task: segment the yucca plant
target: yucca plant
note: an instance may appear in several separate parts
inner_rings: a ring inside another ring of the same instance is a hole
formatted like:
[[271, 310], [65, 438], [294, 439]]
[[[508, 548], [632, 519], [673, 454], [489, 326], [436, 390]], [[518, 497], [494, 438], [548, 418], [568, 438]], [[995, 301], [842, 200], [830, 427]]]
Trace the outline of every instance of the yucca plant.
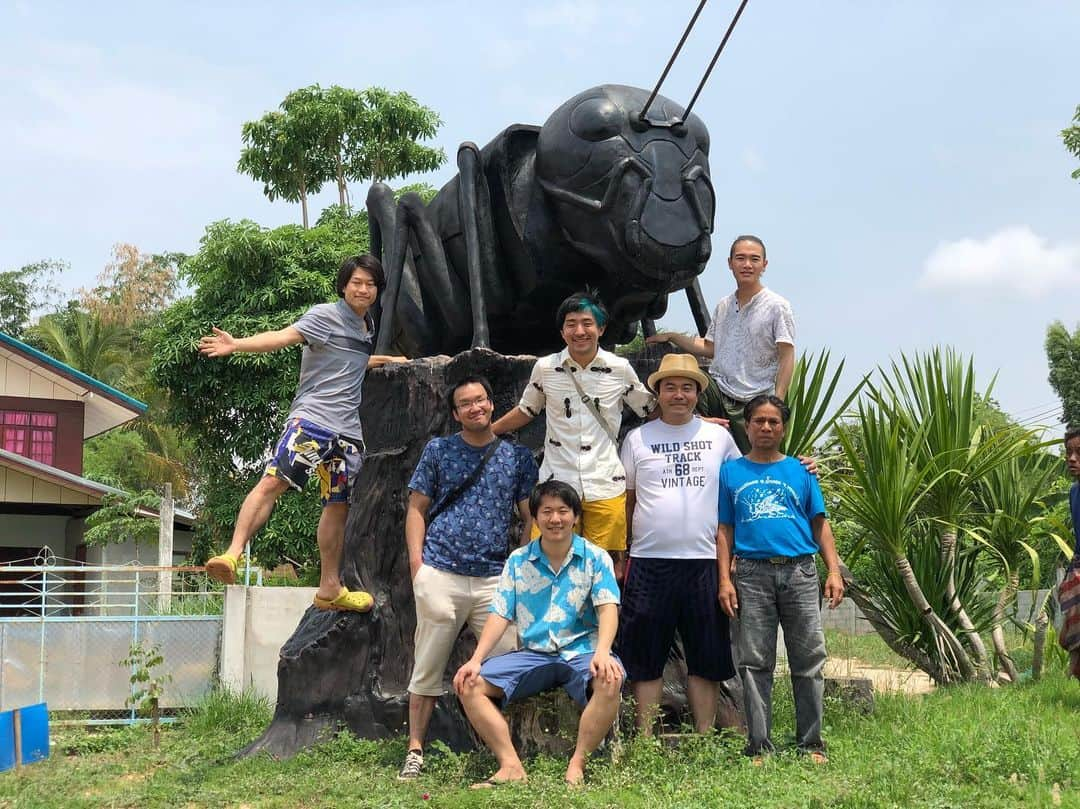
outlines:
[[[935, 349], [928, 353], [892, 363], [891, 374], [882, 372], [882, 380], [872, 393], [879, 406], [913, 439], [909, 445], [913, 462], [926, 470], [932, 482], [921, 499], [922, 514], [935, 520], [938, 530], [941, 563], [947, 573], [948, 609], [955, 616], [981, 677], [989, 676], [989, 660], [985, 645], [957, 591], [955, 580], [958, 527], [963, 517], [972, 511], [976, 483], [1000, 465], [1030, 452], [1030, 442], [1016, 431], [988, 432], [978, 421], [976, 407], [979, 397], [975, 389], [973, 362], [952, 350]], [[982, 396], [988, 400], [993, 386], [992, 382]]]
[[844, 370], [844, 360], [830, 373], [829, 364], [830, 354], [826, 349], [817, 354], [802, 353], [797, 361], [785, 401], [790, 409], [790, 416], [786, 425], [782, 452], [794, 456], [812, 453], [820, 440], [831, 430], [838, 417], [847, 410], [867, 381], [864, 376], [838, 407], [830, 406]]
[[[1031, 589], [1038, 589], [1040, 578], [1040, 556], [1029, 540], [1037, 532], [1046, 530], [1044, 526], [1047, 509], [1044, 498], [1049, 491], [1052, 478], [1060, 472], [1060, 459], [1046, 452], [1036, 451], [1022, 457], [1013, 458], [989, 471], [976, 482], [974, 495], [979, 513], [973, 515], [974, 528], [968, 534], [987, 549], [991, 558], [1001, 567], [1002, 583], [995, 607], [991, 636], [995, 655], [1001, 668], [1012, 682], [1018, 681], [1018, 671], [1006, 647], [1004, 629], [1008, 608], [1014, 603], [1020, 584], [1020, 571], [1025, 562], [1031, 565]], [[1030, 439], [1031, 434], [1022, 430]]]
[[[936, 464], [922, 462], [918, 448], [925, 440], [926, 425], [908, 425], [892, 417], [891, 412], [874, 403], [860, 402], [856, 424], [836, 432], [846, 463], [845, 474], [838, 476], [837, 492], [844, 514], [859, 523], [866, 532], [866, 544], [869, 549], [890, 561], [894, 567], [911, 606], [925, 626], [926, 640], [917, 647], [903, 641], [896, 632], [883, 631], [884, 621], [875, 622], [872, 613], [881, 611], [858, 585], [851, 588], [852, 597], [894, 650], [913, 662], [941, 683], [974, 679], [977, 670], [956, 635], [927, 598], [909, 558], [908, 544], [920, 529], [925, 530], [925, 520], [919, 516], [921, 503], [942, 476], [958, 474], [952, 470], [937, 472]], [[923, 651], [916, 653], [911, 650], [920, 647]]]

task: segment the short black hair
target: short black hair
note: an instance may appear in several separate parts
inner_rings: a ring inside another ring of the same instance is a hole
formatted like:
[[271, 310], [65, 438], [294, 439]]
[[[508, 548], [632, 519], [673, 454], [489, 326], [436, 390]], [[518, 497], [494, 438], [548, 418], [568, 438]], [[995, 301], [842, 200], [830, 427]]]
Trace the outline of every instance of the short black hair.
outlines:
[[750, 234], [745, 234], [743, 235], [739, 235], [732, 243], [729, 252], [729, 260], [734, 257], [735, 246], [742, 241], [747, 241], [758, 244], [762, 251], [762, 259], [767, 260], [767, 255], [765, 246], [762, 240], [757, 236]]
[[774, 395], [767, 395], [764, 394], [753, 397], [744, 407], [743, 413], [745, 422], [750, 422], [755, 411], [766, 404], [772, 405], [779, 410], [782, 423], [786, 426], [790, 416], [790, 409], [782, 399]]
[[452, 385], [447, 396], [447, 402], [451, 413], [456, 411], [455, 395], [457, 390], [467, 385], [474, 384], [478, 384], [483, 387], [487, 396], [490, 400], [494, 401], [493, 389], [489, 381], [486, 377], [478, 375], [471, 375], [463, 378]]
[[561, 332], [567, 315], [578, 312], [587, 312], [594, 317], [599, 327], [606, 327], [609, 315], [597, 292], [590, 290], [586, 290], [574, 294], [565, 299], [558, 308], [556, 315], [556, 326]]
[[581, 500], [575, 489], [566, 483], [558, 480], [551, 479], [538, 484], [530, 494], [529, 503], [530, 513], [535, 520], [542, 498], [547, 497], [553, 497], [559, 499], [571, 508], [576, 518], [582, 514], [582, 505]]
[[1080, 426], [1068, 425], [1064, 435], [1063, 444], [1067, 446], [1069, 441], [1076, 438], [1080, 438]]
[[371, 275], [380, 294], [384, 289], [386, 284], [385, 273], [380, 261], [369, 253], [347, 257], [342, 263], [337, 273], [336, 286], [338, 297], [344, 297], [344, 289], [349, 282], [355, 270], [362, 269]]

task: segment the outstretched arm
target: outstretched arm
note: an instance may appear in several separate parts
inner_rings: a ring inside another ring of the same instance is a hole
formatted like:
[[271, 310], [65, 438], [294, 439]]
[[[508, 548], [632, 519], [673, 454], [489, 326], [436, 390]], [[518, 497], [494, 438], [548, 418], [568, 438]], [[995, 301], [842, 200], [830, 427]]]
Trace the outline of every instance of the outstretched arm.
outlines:
[[712, 358], [714, 354], [714, 346], [713, 342], [705, 338], [673, 332], [660, 332], [645, 339], [645, 342], [650, 344], [666, 342], [670, 342], [685, 352], [701, 357]]
[[304, 339], [300, 332], [291, 325], [279, 330], [263, 332], [249, 337], [235, 338], [228, 332], [214, 327], [212, 335], [202, 337], [199, 342], [199, 352], [208, 357], [224, 357], [236, 352], [249, 353], [268, 353], [287, 346], [302, 343]]

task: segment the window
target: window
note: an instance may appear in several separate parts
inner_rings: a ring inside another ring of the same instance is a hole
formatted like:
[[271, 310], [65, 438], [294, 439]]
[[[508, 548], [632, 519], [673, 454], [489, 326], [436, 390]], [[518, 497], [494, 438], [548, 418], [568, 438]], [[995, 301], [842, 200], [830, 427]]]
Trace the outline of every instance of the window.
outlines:
[[56, 444], [57, 414], [40, 412], [0, 410], [0, 445], [4, 450], [15, 453], [47, 465], [53, 465]]

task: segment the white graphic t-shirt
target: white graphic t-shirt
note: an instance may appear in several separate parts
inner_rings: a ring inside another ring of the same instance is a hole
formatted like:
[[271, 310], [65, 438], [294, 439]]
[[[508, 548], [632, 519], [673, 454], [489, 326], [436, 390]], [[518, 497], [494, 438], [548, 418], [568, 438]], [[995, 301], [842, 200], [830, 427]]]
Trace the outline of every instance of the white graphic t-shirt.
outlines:
[[627, 478], [627, 489], [635, 492], [636, 502], [632, 517], [631, 557], [683, 559], [708, 559], [716, 557], [716, 541], [720, 466], [726, 460], [742, 457], [729, 431], [721, 426], [695, 418], [685, 425], [674, 426], [657, 419], [629, 432], [624, 441], [621, 455]]

